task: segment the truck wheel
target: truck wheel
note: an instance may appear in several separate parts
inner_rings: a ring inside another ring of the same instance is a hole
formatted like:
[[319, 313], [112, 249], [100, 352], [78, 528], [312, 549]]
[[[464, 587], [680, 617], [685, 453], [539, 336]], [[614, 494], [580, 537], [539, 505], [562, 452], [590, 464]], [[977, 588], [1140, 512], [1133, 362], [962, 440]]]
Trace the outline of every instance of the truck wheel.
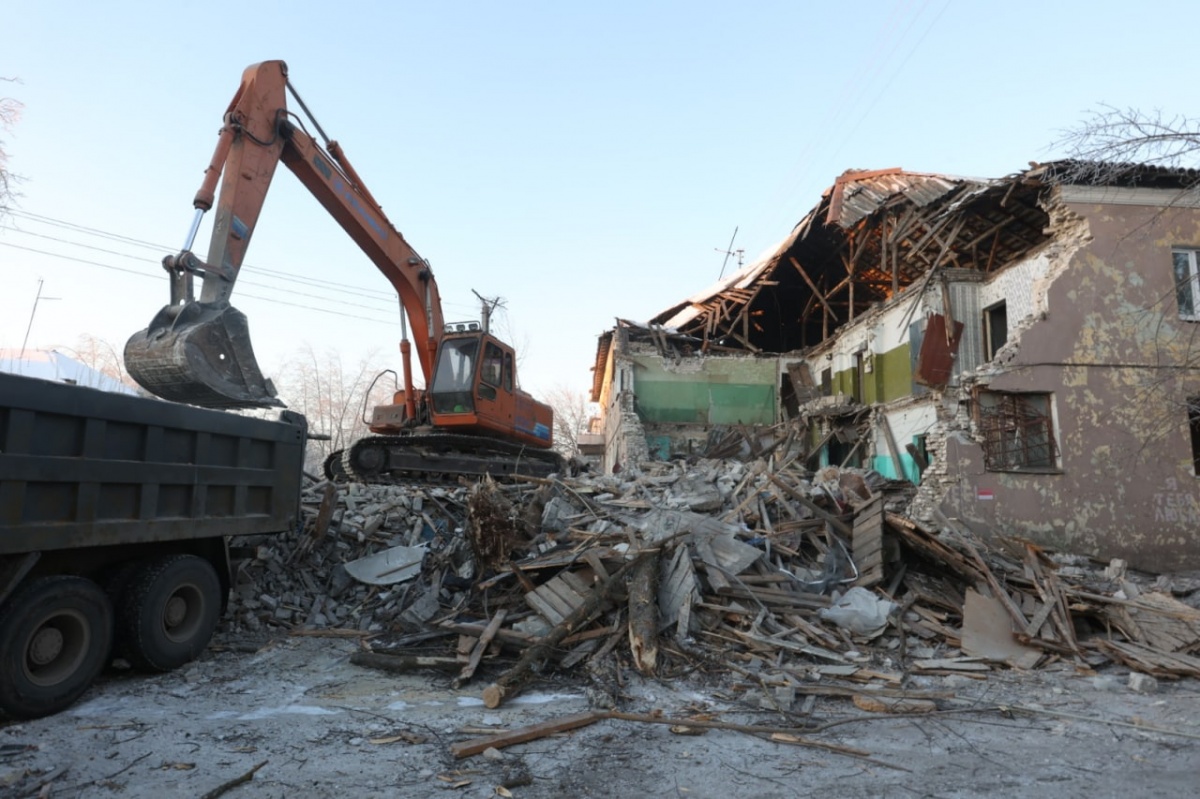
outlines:
[[118, 633], [127, 648], [126, 656], [134, 667], [147, 671], [168, 671], [192, 660], [206, 647], [218, 623], [221, 605], [220, 582], [216, 571], [208, 561], [194, 555], [176, 554], [149, 561], [134, 577], [124, 595], [117, 623]]
[[92, 581], [76, 576], [48, 576], [36, 580], [14, 594], [0, 611], [0, 710], [13, 717], [29, 719], [52, 714], [65, 709], [81, 696], [106, 665], [111, 650], [113, 623], [112, 607], [104, 591]]

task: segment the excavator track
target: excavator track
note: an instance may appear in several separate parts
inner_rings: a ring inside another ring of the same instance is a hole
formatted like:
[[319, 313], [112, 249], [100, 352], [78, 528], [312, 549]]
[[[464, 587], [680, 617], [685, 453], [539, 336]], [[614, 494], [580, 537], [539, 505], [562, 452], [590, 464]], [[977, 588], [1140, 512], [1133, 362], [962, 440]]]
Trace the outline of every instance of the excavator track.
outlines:
[[471, 478], [494, 477], [544, 477], [562, 470], [564, 465], [560, 456], [551, 450], [539, 450], [499, 440], [465, 435], [432, 433], [366, 437], [327, 458], [324, 467], [326, 477], [332, 480], [349, 480], [367, 483], [426, 482], [449, 482], [464, 476]]

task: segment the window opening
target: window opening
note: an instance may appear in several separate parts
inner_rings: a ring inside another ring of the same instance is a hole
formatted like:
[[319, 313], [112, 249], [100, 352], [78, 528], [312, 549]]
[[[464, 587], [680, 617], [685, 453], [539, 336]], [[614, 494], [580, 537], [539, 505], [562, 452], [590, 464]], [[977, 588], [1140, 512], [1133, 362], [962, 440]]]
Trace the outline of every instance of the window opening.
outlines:
[[1200, 270], [1198, 270], [1198, 250], [1177, 250], [1172, 251], [1175, 285], [1180, 318], [1189, 321], [1200, 321]]
[[1008, 328], [1006, 302], [1001, 302], [983, 310], [985, 360], [989, 361], [993, 360], [997, 352], [1008, 341]]
[[1049, 394], [1015, 394], [995, 392], [982, 392], [979, 396], [979, 424], [983, 439], [985, 468], [990, 471], [1057, 470], [1058, 452], [1053, 429]]

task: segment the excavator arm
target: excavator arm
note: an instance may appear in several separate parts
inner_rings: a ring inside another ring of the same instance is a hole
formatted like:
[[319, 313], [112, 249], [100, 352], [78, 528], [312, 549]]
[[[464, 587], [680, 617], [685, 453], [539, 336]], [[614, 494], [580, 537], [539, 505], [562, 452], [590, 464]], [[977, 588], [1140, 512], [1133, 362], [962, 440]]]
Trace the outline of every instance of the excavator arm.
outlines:
[[[247, 320], [229, 302], [278, 162], [284, 163], [358, 245], [395, 288], [411, 326], [418, 359], [427, 386], [431, 382], [438, 343], [444, 327], [437, 284], [429, 266], [390, 223], [335, 141], [328, 141], [314, 119], [313, 124], [326, 143], [324, 148], [297, 123], [286, 102], [289, 89], [305, 113], [305, 106], [288, 82], [284, 61], [263, 61], [246, 69], [239, 88], [225, 114], [216, 149], [194, 201], [196, 214], [182, 251], [162, 262], [171, 277], [170, 303], [157, 313], [149, 325], [126, 342], [125, 355], [127, 370], [144, 388], [163, 398], [216, 408], [243, 408], [279, 405], [272, 383], [262, 375], [250, 345]], [[215, 207], [215, 214], [207, 262], [190, 251], [203, 214]], [[414, 397], [408, 339], [401, 341], [407, 401]], [[195, 278], [202, 280], [199, 297], [195, 297]]]

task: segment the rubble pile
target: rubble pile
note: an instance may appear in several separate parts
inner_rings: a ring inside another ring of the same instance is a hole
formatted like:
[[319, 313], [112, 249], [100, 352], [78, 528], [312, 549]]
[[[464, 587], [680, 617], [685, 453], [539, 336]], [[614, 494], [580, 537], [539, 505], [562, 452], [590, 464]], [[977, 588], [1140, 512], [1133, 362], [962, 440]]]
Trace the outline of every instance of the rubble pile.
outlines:
[[234, 619], [245, 628], [285, 628], [298, 633], [361, 636], [374, 656], [393, 655], [398, 669], [436, 662], [460, 671], [456, 684], [470, 680], [482, 662], [494, 661], [506, 668], [483, 694], [493, 707], [539, 670], [618, 660], [648, 675], [683, 664], [731, 672], [761, 682], [771, 703], [790, 702], [795, 685], [821, 682], [832, 695], [855, 695], [869, 682], [882, 702], [914, 673], [982, 676], [995, 667], [1029, 668], [1064, 659], [1086, 670], [1113, 661], [1152, 677], [1200, 676], [1200, 611], [1186, 603], [1200, 598], [1198, 581], [1135, 574], [1117, 560], [1105, 567], [1000, 536], [982, 540], [944, 518], [936, 531], [903, 515], [913, 488], [867, 470], [828, 468], [811, 473], [778, 450], [753, 457], [646, 463], [621, 473], [442, 486], [315, 483], [306, 490], [304, 527], [288, 535], [251, 541], [253, 557], [242, 563], [233, 592]]

